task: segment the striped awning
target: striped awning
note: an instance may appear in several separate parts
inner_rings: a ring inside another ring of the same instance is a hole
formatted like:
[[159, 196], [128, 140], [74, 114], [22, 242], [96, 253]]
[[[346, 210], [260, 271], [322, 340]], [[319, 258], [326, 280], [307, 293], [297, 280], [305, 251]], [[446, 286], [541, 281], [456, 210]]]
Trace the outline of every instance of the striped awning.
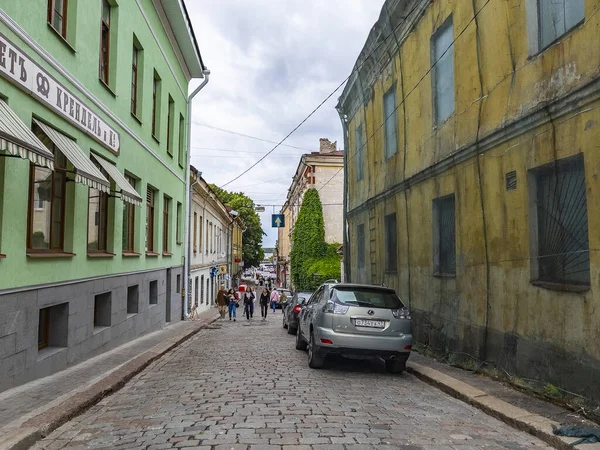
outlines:
[[40, 128], [43, 132], [74, 167], [75, 177], [75, 182], [83, 184], [106, 193], [110, 193], [110, 183], [101, 172], [87, 156], [75, 141], [56, 130], [39, 121], [34, 119], [34, 121]]
[[99, 156], [94, 154], [93, 156], [96, 160], [120, 189], [121, 199], [126, 202], [133, 204], [140, 207], [142, 203], [142, 198], [135, 189], [131, 185], [115, 165]]
[[11, 155], [20, 157], [24, 159], [28, 159], [34, 164], [46, 167], [53, 170], [53, 166], [54, 156], [43, 144], [27, 126], [4, 101], [0, 98], [0, 151], [6, 151]]

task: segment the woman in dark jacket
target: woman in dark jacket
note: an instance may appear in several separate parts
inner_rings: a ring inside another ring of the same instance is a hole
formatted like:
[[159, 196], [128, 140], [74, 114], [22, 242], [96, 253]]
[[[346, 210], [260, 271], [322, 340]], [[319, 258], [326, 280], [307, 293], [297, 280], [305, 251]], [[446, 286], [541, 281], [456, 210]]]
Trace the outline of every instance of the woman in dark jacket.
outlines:
[[261, 316], [263, 319], [263, 321], [266, 320], [269, 302], [270, 295], [270, 291], [265, 287], [262, 291], [260, 298]]
[[248, 321], [249, 319], [253, 317], [254, 307], [255, 294], [254, 293], [252, 287], [248, 287], [248, 289], [244, 294], [244, 301], [245, 313]]

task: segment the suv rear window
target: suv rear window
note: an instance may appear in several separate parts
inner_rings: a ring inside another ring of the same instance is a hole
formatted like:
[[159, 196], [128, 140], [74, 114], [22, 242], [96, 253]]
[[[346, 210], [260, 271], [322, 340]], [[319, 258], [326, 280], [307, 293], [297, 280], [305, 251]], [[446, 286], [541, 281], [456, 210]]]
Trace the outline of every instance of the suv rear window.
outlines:
[[387, 309], [399, 309], [405, 306], [400, 299], [393, 292], [380, 290], [369, 288], [336, 288], [334, 290], [337, 301], [345, 305], [354, 306]]

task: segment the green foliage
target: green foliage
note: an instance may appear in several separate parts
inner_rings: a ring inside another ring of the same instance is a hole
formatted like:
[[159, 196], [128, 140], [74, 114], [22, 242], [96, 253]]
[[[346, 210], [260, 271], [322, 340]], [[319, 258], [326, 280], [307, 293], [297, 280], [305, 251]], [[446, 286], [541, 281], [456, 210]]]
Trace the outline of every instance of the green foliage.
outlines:
[[325, 237], [322, 205], [317, 189], [309, 189], [304, 196], [297, 220], [292, 235], [293, 246], [290, 254], [291, 264], [291, 276], [296, 290], [313, 290], [326, 279], [333, 278], [340, 279], [340, 258], [336, 251], [338, 244], [325, 244]]
[[243, 234], [242, 244], [243, 258], [246, 267], [254, 266], [257, 267], [264, 258], [264, 253], [262, 247], [262, 239], [264, 234], [258, 213], [254, 210], [255, 206], [254, 202], [242, 192], [230, 192], [222, 189], [213, 184], [209, 185], [222, 203], [229, 206], [234, 210], [238, 212], [247, 230]]

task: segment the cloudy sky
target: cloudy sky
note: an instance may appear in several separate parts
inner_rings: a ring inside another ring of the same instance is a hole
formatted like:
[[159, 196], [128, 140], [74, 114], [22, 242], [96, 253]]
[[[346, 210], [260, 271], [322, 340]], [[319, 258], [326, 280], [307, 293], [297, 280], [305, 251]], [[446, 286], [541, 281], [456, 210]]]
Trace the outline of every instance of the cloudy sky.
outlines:
[[[275, 144], [245, 137], [240, 134], [276, 142], [283, 138], [348, 76], [372, 26], [379, 14], [384, 0], [186, 0], [204, 62], [211, 71], [210, 82], [194, 101], [192, 135], [192, 164], [201, 171], [207, 181], [221, 186], [242, 173], [262, 156], [273, 148]], [[339, 117], [334, 108], [341, 89], [305, 124], [280, 147], [260, 164], [225, 188], [229, 190], [243, 191], [259, 205], [283, 205], [301, 154], [318, 150], [320, 137], [338, 141], [338, 149], [343, 147]], [[277, 230], [271, 229], [270, 215], [282, 206], [268, 206], [261, 217], [266, 236], [262, 245], [269, 247], [275, 244]]]

